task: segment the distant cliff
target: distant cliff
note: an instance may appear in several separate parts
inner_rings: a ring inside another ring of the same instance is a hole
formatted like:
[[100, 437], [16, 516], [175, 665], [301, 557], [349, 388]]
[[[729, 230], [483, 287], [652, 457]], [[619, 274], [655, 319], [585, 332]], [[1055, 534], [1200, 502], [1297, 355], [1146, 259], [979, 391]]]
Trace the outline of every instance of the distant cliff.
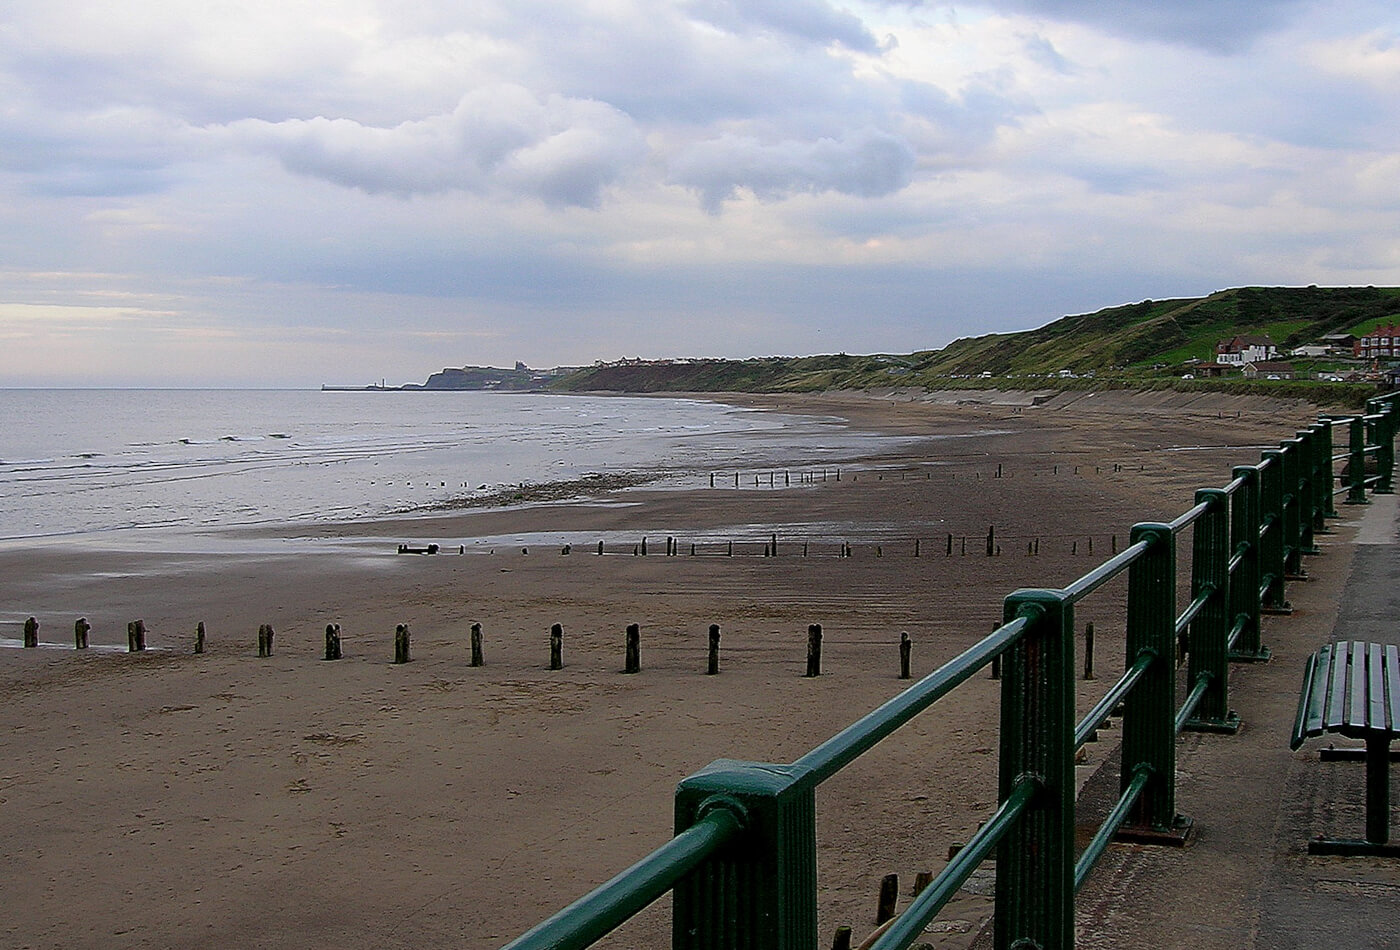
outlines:
[[407, 384], [400, 388], [407, 390], [455, 390], [500, 391], [534, 391], [548, 388], [562, 377], [574, 371], [568, 368], [558, 368], [546, 370], [534, 370], [518, 362], [514, 369], [470, 366], [459, 368], [446, 368], [433, 374], [422, 384]]

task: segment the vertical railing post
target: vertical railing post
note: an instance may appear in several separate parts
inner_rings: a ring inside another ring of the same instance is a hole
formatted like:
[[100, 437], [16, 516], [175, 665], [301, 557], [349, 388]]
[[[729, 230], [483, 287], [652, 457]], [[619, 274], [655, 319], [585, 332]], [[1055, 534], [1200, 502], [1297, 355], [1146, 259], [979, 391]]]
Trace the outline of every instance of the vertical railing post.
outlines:
[[1333, 457], [1332, 422], [1328, 419], [1324, 418], [1314, 425], [1314, 499], [1314, 534], [1331, 532], [1325, 519], [1339, 517], [1334, 506], [1332, 490], [1333, 478]]
[[1074, 939], [1074, 763], [1074, 607], [1062, 590], [1020, 590], [1005, 598], [1004, 617], [1007, 622], [1023, 616], [1032, 621], [1023, 636], [1002, 656], [999, 797], [1004, 802], [1018, 783], [1029, 777], [1039, 784], [1039, 792], [999, 845], [996, 881], [994, 940], [997, 950], [1033, 946], [1049, 950], [1070, 950]]
[[1362, 505], [1370, 503], [1366, 495], [1365, 482], [1366, 459], [1365, 446], [1365, 422], [1363, 417], [1358, 415], [1349, 419], [1349, 456], [1348, 467], [1349, 491], [1344, 503], [1351, 505]]
[[1281, 441], [1282, 475], [1282, 490], [1281, 509], [1283, 518], [1284, 574], [1287, 578], [1301, 578], [1304, 574], [1302, 564], [1301, 523], [1299, 497], [1299, 446], [1296, 439]]
[[809, 950], [817, 945], [815, 784], [809, 769], [720, 759], [679, 783], [675, 799], [675, 832], [686, 831], [712, 807], [729, 807], [743, 816], [743, 830], [738, 840], [723, 848], [676, 884], [673, 894], [672, 950], [719, 950], [741, 946], [753, 950]]
[[1285, 598], [1285, 580], [1286, 576], [1283, 501], [1283, 452], [1279, 449], [1269, 449], [1262, 452], [1260, 491], [1260, 566], [1263, 609], [1270, 612], [1286, 612], [1289, 608]]
[[1269, 652], [1261, 647], [1261, 600], [1259, 592], [1261, 584], [1260, 493], [1261, 474], [1258, 466], [1236, 466], [1231, 474], [1242, 483], [1233, 496], [1231, 506], [1231, 549], [1240, 559], [1230, 583], [1230, 605], [1231, 625], [1244, 624], [1229, 655], [1232, 660], [1252, 661], [1267, 658]]
[[1193, 528], [1192, 559], [1192, 600], [1208, 593], [1209, 597], [1189, 627], [1189, 652], [1187, 683], [1189, 689], [1203, 676], [1208, 678], [1206, 690], [1185, 728], [1206, 731], [1237, 731], [1240, 718], [1229, 709], [1228, 684], [1228, 638], [1233, 624], [1231, 580], [1228, 568], [1231, 555], [1229, 496], [1221, 489], [1203, 489], [1196, 492], [1195, 503], [1206, 503], [1210, 506]]
[[1377, 446], [1376, 453], [1376, 467], [1379, 478], [1373, 491], [1376, 494], [1393, 494], [1394, 440], [1396, 428], [1391, 401], [1383, 399], [1368, 400], [1367, 407], [1368, 414], [1373, 414], [1378, 417], [1373, 423], [1373, 445]]
[[1320, 553], [1316, 547], [1314, 533], [1317, 519], [1315, 483], [1316, 473], [1314, 431], [1310, 428], [1296, 431], [1298, 447], [1297, 484], [1300, 554], [1315, 555]]
[[1176, 814], [1174, 793], [1176, 732], [1175, 661], [1176, 568], [1175, 537], [1169, 525], [1144, 523], [1133, 526], [1129, 543], [1148, 542], [1147, 551], [1129, 567], [1127, 615], [1127, 664], [1131, 664], [1145, 653], [1153, 655], [1153, 661], [1125, 701], [1120, 776], [1122, 789], [1126, 789], [1141, 766], [1149, 767], [1152, 775], [1128, 819], [1127, 836], [1154, 838], [1173, 834], [1183, 824]]

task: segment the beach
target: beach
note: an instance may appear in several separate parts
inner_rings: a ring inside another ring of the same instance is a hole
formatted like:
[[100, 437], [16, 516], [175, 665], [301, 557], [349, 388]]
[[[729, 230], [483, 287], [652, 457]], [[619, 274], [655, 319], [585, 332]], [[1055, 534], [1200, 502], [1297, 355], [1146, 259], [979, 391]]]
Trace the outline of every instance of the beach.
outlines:
[[[0, 811], [8, 844], [0, 941], [11, 947], [488, 947], [502, 944], [660, 845], [670, 834], [675, 783], [719, 757], [787, 763], [899, 691], [899, 635], [911, 635], [914, 677], [930, 672], [993, 629], [1011, 590], [1065, 585], [1126, 544], [1132, 523], [1171, 519], [1191, 506], [1194, 489], [1215, 486], [1318, 415], [1308, 404], [1201, 394], [886, 394], [729, 397], [731, 405], [847, 419], [851, 428], [901, 437], [898, 448], [847, 463], [743, 469], [695, 467], [658, 483], [588, 485], [583, 500], [553, 496], [331, 525], [239, 528], [246, 552], [146, 551], [56, 544], [0, 550], [7, 612], [38, 616], [42, 642], [71, 647], [74, 619], [86, 616], [99, 651], [0, 649], [0, 691], [11, 727], [1, 740]], [[996, 685], [979, 677], [818, 790], [821, 940], [840, 924], [870, 930], [881, 876], [899, 872], [905, 896], [916, 871], [934, 871], [995, 807]], [[1100, 678], [1079, 691], [1083, 710], [1122, 661], [1122, 589], [1115, 583], [1082, 607], [1076, 621], [1096, 624]], [[966, 946], [989, 903], [970, 892], [950, 907], [934, 945]], [[663, 900], [602, 945], [668, 946], [669, 918]], [[808, 625], [823, 625], [823, 676], [804, 677]], [[624, 628], [641, 625], [641, 673], [623, 674]], [[126, 622], [143, 618], [152, 650], [124, 653]], [[705, 675], [709, 625], [722, 628], [720, 675]], [[409, 625], [413, 662], [392, 665], [395, 625]], [[341, 624], [344, 659], [322, 660], [326, 624]], [[548, 670], [549, 628], [563, 626], [563, 669]], [[469, 629], [481, 624], [486, 665], [470, 667]], [[258, 625], [275, 628], [274, 656], [256, 657]], [[396, 555], [399, 544], [440, 546], [436, 556]], [[207, 652], [191, 653], [197, 622], [207, 629]]]

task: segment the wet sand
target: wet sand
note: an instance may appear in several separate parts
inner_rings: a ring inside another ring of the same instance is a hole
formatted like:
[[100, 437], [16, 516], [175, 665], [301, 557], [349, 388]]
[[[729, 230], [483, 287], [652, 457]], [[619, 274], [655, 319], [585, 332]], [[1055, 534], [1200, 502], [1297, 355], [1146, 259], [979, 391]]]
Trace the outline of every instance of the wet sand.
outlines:
[[[807, 481], [814, 469], [742, 475], [709, 488], [707, 472], [678, 473], [674, 485], [604, 490], [588, 501], [445, 512], [264, 537], [289, 554], [160, 554], [61, 546], [0, 553], [7, 630], [30, 613], [42, 620], [41, 640], [71, 645], [73, 619], [87, 616], [93, 644], [124, 644], [127, 620], [146, 620], [150, 653], [0, 649], [0, 692], [11, 727], [0, 740], [0, 816], [7, 841], [0, 943], [20, 947], [497, 947], [668, 838], [675, 782], [719, 757], [786, 763], [897, 692], [899, 633], [911, 634], [916, 678], [949, 659], [995, 626], [1004, 596], [1019, 586], [1061, 586], [1101, 561], [1137, 521], [1167, 520], [1190, 507], [1194, 488], [1215, 486], [1317, 415], [1309, 405], [1199, 396], [1073, 393], [1035, 407], [1026, 395], [888, 396], [732, 397], [734, 403], [843, 416], [860, 428], [917, 436], [947, 435]], [[840, 923], [870, 930], [881, 876], [940, 869], [950, 843], [964, 840], [995, 803], [995, 684], [978, 678], [819, 790], [821, 941]], [[1096, 622], [1101, 677], [1080, 691], [1086, 709], [1121, 660], [1122, 586], [1111, 585], [1080, 609], [1079, 622]], [[968, 893], [946, 915], [935, 945], [966, 945], [987, 901]], [[658, 905], [604, 945], [668, 946], [668, 915]], [[804, 678], [807, 624], [824, 625], [824, 676]], [[642, 673], [623, 675], [623, 629], [640, 623]], [[704, 676], [708, 624], [723, 627], [721, 676]], [[410, 624], [414, 662], [392, 666], [394, 624]], [[342, 624], [345, 659], [320, 660], [326, 622]], [[548, 671], [548, 629], [564, 625], [564, 670]], [[469, 667], [468, 629], [483, 624], [486, 666]], [[258, 624], [276, 628], [275, 656], [256, 658]], [[395, 555], [405, 541], [467, 554]], [[199, 620], [208, 628], [208, 653], [189, 654]], [[777, 557], [760, 554], [771, 533], [779, 535]], [[984, 555], [989, 526], [1001, 556]], [[631, 554], [646, 536], [648, 557]]]

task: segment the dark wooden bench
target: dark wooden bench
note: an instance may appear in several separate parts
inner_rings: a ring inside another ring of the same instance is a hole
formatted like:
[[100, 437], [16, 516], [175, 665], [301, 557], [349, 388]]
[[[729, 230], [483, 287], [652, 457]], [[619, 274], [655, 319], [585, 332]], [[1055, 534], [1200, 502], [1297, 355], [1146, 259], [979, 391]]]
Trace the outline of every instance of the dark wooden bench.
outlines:
[[1297, 750], [1305, 740], [1328, 732], [1366, 741], [1366, 836], [1364, 840], [1312, 839], [1308, 849], [1311, 854], [1400, 856], [1400, 846], [1389, 845], [1389, 745], [1400, 732], [1400, 648], [1394, 645], [1345, 640], [1322, 647], [1307, 660], [1290, 748]]

